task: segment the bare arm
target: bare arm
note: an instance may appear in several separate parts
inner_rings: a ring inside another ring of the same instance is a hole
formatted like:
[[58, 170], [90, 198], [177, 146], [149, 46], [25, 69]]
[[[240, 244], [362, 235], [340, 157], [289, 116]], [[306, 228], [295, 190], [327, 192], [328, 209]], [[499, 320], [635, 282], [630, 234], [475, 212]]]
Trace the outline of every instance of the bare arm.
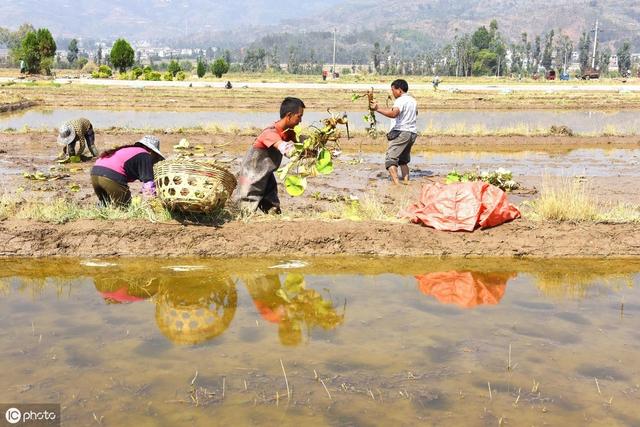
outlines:
[[372, 105], [372, 109], [377, 112], [389, 118], [396, 118], [400, 113], [400, 112], [399, 108], [395, 107], [389, 108], [380, 108], [378, 104], [376, 103]]

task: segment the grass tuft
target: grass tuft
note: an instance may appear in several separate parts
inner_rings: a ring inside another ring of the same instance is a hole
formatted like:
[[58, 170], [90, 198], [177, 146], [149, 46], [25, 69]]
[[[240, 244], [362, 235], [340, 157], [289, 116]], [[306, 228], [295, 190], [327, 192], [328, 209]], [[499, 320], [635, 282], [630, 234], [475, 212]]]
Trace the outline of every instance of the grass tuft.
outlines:
[[539, 198], [524, 205], [526, 217], [535, 220], [582, 222], [590, 221], [595, 222], [622, 223], [640, 223], [640, 206], [636, 206], [627, 204], [599, 203], [597, 199], [590, 195], [589, 187], [587, 183], [583, 181], [566, 177], [552, 182], [551, 177], [544, 177], [541, 193]]

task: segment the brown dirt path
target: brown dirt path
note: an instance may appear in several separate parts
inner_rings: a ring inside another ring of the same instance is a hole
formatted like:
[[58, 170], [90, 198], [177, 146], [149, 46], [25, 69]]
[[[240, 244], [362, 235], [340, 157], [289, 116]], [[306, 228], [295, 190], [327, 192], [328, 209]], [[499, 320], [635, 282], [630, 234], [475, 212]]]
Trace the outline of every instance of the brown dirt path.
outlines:
[[520, 220], [491, 229], [457, 233], [441, 232], [417, 225], [385, 222], [317, 221], [294, 221], [230, 222], [219, 228], [214, 227], [172, 224], [155, 224], [139, 221], [79, 221], [61, 225], [15, 220], [0, 221], [0, 257], [138, 257], [142, 256], [161, 257], [203, 256], [212, 257], [345, 255], [481, 257], [485, 256], [510, 257], [566, 258], [585, 257], [627, 258], [640, 256], [640, 234], [637, 225], [548, 223], [542, 223]]

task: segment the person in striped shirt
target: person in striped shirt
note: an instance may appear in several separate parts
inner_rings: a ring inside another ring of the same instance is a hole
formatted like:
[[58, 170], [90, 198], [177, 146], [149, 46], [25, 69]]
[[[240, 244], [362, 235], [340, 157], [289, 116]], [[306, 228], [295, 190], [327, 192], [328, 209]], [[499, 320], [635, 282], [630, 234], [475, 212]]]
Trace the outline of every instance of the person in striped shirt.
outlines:
[[[64, 123], [60, 126], [57, 141], [63, 148], [58, 160], [64, 160], [74, 156], [82, 156], [87, 146], [93, 157], [98, 157], [98, 151], [95, 145], [95, 134], [91, 122], [85, 118], [78, 118]], [[76, 143], [78, 143], [78, 150], [76, 150]]]

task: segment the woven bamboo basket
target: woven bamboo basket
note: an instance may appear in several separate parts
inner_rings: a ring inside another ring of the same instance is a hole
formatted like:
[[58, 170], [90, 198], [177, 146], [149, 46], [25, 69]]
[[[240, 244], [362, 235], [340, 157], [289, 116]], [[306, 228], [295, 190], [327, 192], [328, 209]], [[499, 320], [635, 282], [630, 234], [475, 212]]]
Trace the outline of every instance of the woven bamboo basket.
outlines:
[[165, 206], [169, 209], [192, 213], [210, 213], [216, 209], [222, 207], [233, 192], [237, 184], [236, 178], [227, 170], [217, 165], [185, 159], [159, 161], [154, 167], [154, 179], [159, 197]]

